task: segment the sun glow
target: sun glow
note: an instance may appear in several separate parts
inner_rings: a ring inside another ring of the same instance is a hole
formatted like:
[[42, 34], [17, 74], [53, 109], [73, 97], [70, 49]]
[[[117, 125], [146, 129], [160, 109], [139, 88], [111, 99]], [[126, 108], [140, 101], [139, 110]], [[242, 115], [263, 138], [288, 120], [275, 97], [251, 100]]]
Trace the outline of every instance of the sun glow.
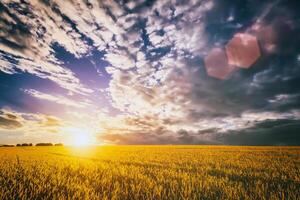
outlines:
[[91, 143], [89, 135], [88, 135], [85, 133], [76, 133], [75, 135], [74, 133], [73, 145], [78, 146], [86, 146], [90, 144]]
[[66, 139], [66, 143], [73, 146], [86, 146], [91, 145], [95, 143], [95, 137], [92, 131], [88, 128], [69, 127], [68, 127], [68, 128], [64, 131], [68, 133], [68, 137]]

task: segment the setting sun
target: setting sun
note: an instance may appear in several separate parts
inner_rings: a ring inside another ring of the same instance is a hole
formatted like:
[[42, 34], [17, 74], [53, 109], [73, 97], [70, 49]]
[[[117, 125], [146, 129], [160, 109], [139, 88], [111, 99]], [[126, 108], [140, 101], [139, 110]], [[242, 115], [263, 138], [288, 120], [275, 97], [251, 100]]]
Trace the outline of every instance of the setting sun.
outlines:
[[63, 130], [66, 134], [65, 141], [65, 143], [70, 145], [73, 146], [87, 146], [93, 144], [95, 140], [94, 136], [93, 131], [87, 128], [72, 127], [68, 127]]
[[75, 135], [74, 133], [74, 138], [73, 145], [78, 146], [85, 146], [89, 145], [91, 141], [90, 140], [89, 136], [87, 134], [83, 133], [76, 133]]

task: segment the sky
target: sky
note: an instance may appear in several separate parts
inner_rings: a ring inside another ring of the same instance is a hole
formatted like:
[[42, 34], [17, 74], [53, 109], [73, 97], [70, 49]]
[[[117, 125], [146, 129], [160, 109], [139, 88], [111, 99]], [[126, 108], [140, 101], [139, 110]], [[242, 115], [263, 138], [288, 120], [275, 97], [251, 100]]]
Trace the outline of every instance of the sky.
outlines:
[[296, 0], [259, 1], [255, 0], [188, 0], [135, 1], [91, 0], [0, 0], [0, 144], [6, 144], [48, 142], [61, 142], [72, 145], [81, 144], [218, 144], [228, 145], [300, 145], [300, 3]]

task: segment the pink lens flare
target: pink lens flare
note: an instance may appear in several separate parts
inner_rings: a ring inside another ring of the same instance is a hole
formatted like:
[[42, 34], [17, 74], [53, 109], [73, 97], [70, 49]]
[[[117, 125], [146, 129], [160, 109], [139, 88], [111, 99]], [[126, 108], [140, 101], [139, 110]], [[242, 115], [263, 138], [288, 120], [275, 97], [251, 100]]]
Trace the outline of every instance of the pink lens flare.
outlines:
[[229, 65], [233, 65], [242, 68], [250, 68], [258, 59], [261, 55], [261, 54], [258, 42], [256, 37], [246, 33], [238, 33], [231, 39], [225, 47]]
[[224, 50], [220, 48], [215, 48], [205, 57], [204, 61], [205, 63], [205, 67], [208, 75], [212, 77], [224, 80], [225, 79], [236, 69], [235, 66], [231, 65], [228, 64], [228, 60], [226, 55], [225, 50]]

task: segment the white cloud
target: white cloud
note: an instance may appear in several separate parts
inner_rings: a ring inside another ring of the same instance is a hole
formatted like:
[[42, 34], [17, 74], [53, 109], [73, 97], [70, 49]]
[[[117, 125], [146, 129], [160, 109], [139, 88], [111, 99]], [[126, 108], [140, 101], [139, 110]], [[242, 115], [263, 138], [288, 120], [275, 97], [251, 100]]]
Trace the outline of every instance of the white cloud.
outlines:
[[54, 102], [58, 104], [62, 104], [62, 105], [75, 107], [80, 108], [84, 108], [90, 106], [90, 104], [86, 102], [82, 101], [78, 101], [72, 100], [63, 96], [59, 95], [57, 95], [57, 96], [45, 93], [40, 92], [36, 90], [30, 89], [28, 90], [24, 90], [24, 92], [32, 96], [40, 99]]
[[[61, 119], [57, 117], [50, 115], [31, 113], [18, 112], [10, 109], [1, 109], [0, 112], [0, 134], [4, 131], [11, 131], [9, 132], [21, 131], [26, 135], [30, 135], [32, 136], [36, 134], [40, 134], [44, 132], [54, 133], [58, 133], [57, 132], [60, 126], [62, 126], [65, 122]], [[3, 119], [6, 119], [5, 123], [8, 125], [12, 125], [7, 127], [3, 127], [1, 123]]]
[[16, 10], [12, 9], [9, 10], [14, 17], [3, 14], [0, 16], [15, 24], [22, 23], [25, 28], [16, 30], [12, 35], [8, 25], [1, 30], [0, 36], [5, 38], [15, 44], [18, 48], [14, 47], [14, 45], [8, 45], [2, 42], [0, 45], [1, 50], [5, 52], [15, 60], [16, 64], [5, 60], [1, 57], [2, 62], [0, 70], [6, 73], [16, 73], [15, 69], [33, 74], [42, 78], [47, 78], [55, 82], [62, 87], [77, 93], [86, 94], [92, 92], [92, 90], [88, 89], [80, 83], [79, 79], [69, 70], [63, 67], [61, 62], [56, 59], [52, 47], [51, 47], [53, 43], [57, 43], [64, 47], [68, 51], [78, 57], [88, 51], [89, 47], [80, 39], [80, 35], [74, 31], [70, 24], [66, 23], [61, 16], [54, 12], [50, 8], [40, 1], [31, 1], [27, 6], [31, 13], [25, 16]]
[[13, 74], [17, 72], [13, 69], [17, 66], [16, 65], [10, 62], [9, 61], [4, 55], [4, 53], [3, 55], [0, 51], [0, 71], [1, 71], [8, 74]]
[[135, 62], [130, 58], [129, 57], [124, 55], [118, 54], [108, 53], [110, 54], [106, 54], [106, 60], [110, 62], [113, 66], [120, 69], [124, 69], [124, 70], [133, 68], [135, 66]]

